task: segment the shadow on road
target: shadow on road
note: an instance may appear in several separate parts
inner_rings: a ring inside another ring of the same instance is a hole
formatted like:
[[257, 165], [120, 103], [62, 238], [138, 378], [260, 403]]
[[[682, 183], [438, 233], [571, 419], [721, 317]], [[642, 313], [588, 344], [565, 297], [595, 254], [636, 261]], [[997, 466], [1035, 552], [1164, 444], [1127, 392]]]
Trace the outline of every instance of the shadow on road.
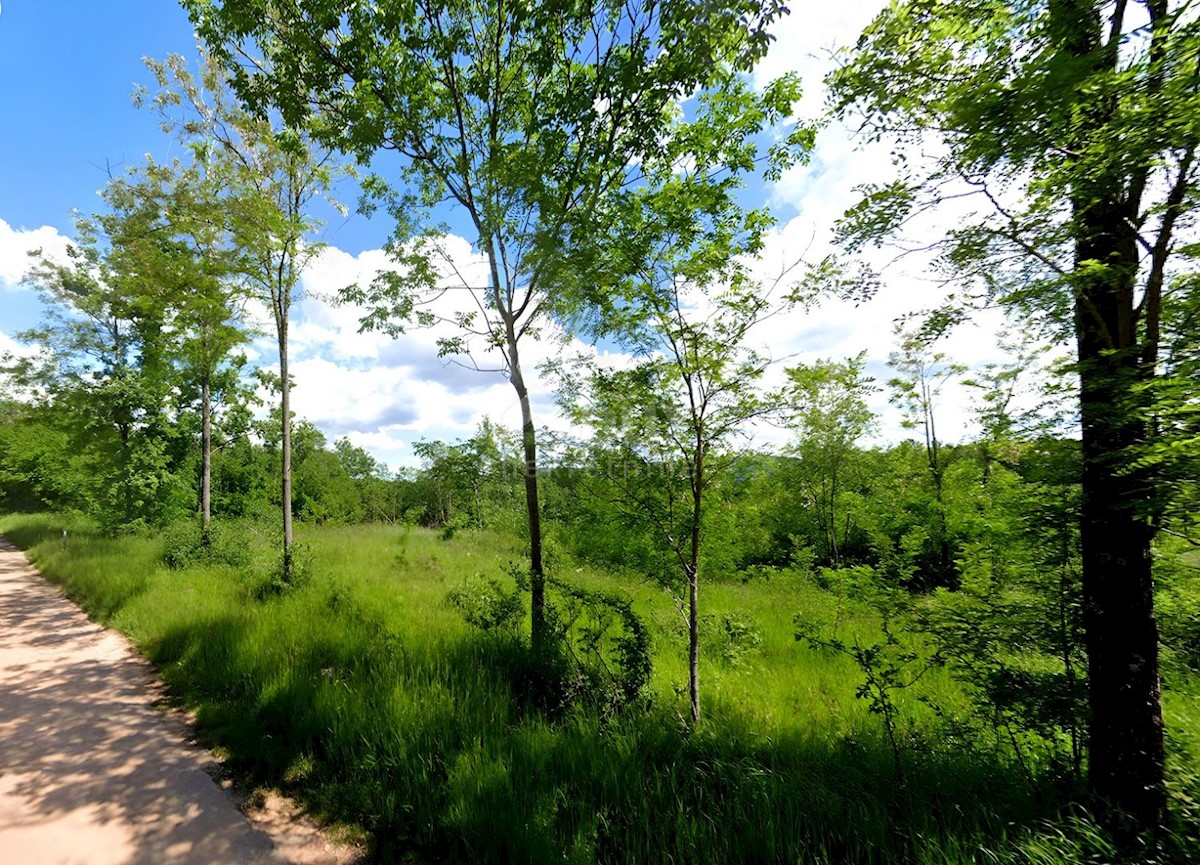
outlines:
[[275, 862], [272, 842], [254, 829], [208, 773], [216, 769], [213, 759], [188, 742], [188, 730], [180, 720], [153, 708], [158, 689], [146, 665], [133, 657], [122, 638], [86, 620], [81, 611], [38, 578], [19, 550], [0, 538], [0, 845], [4, 861], [16, 865], [161, 865]]

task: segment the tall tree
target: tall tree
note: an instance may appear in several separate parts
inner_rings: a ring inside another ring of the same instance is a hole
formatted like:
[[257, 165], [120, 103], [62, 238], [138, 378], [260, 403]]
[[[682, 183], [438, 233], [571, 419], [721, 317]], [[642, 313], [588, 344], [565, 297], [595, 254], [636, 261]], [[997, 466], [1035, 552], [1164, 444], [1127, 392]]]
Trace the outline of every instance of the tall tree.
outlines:
[[[530, 563], [532, 640], [536, 647], [545, 640], [544, 591], [536, 431], [522, 349], [547, 316], [562, 315], [568, 285], [594, 292], [609, 282], [604, 269], [620, 259], [598, 254], [614, 228], [598, 219], [604, 199], [623, 194], [645, 158], [662, 147], [661, 133], [676, 110], [676, 101], [759, 57], [767, 45], [766, 24], [783, 12], [781, 1], [696, 4], [682, 0], [543, 4], [506, 0], [424, 0], [365, 4], [354, 0], [324, 0], [303, 5], [272, 0], [186, 0], [185, 4], [207, 45], [231, 63], [239, 93], [256, 105], [276, 105], [294, 122], [317, 107], [327, 120], [318, 129], [324, 140], [369, 161], [381, 150], [396, 153], [404, 160], [399, 183], [373, 182], [398, 218], [391, 250], [403, 267], [350, 297], [371, 307], [363, 325], [394, 330], [402, 326], [416, 299], [443, 288], [439, 279], [439, 227], [428, 219], [429, 208], [449, 200], [467, 215], [475, 235], [470, 239], [487, 264], [483, 285], [468, 278], [458, 286], [478, 291], [475, 305], [455, 318], [498, 351], [521, 408]], [[465, 341], [450, 340], [443, 349], [460, 352]]]
[[932, 488], [936, 521], [936, 572], [932, 581], [944, 585], [955, 585], [957, 581], [951, 551], [947, 513], [945, 482], [947, 464], [944, 442], [938, 437], [936, 405], [945, 385], [965, 373], [965, 366], [951, 362], [945, 354], [932, 351], [919, 333], [906, 333], [898, 329], [901, 340], [899, 349], [890, 355], [889, 364], [898, 374], [887, 381], [893, 392], [892, 401], [901, 408], [904, 416], [902, 423], [906, 429], [921, 429], [928, 473]]
[[192, 164], [147, 162], [113, 185], [113, 198], [148, 214], [140, 231], [115, 238], [140, 294], [161, 306], [171, 325], [171, 356], [176, 368], [182, 407], [189, 412], [199, 405], [201, 462], [199, 500], [202, 530], [206, 539], [211, 519], [211, 490], [214, 413], [224, 400], [240, 396], [240, 370], [245, 358], [233, 353], [248, 337], [242, 310], [244, 291], [238, 272], [242, 254], [233, 243], [222, 172], [210, 169], [204, 148], [197, 148]]
[[679, 579], [665, 579], [668, 587], [682, 586], [681, 604], [686, 608], [690, 710], [693, 723], [700, 722], [700, 593], [711, 500], [722, 476], [735, 461], [734, 440], [749, 434], [752, 421], [779, 409], [778, 401], [765, 396], [760, 381], [771, 360], [748, 346], [748, 333], [776, 308], [770, 292], [755, 284], [735, 280], [732, 286], [672, 278], [647, 286], [642, 296], [646, 329], [637, 342], [638, 363], [627, 369], [596, 370], [576, 389], [572, 407], [576, 420], [593, 428], [598, 449], [594, 460], [615, 487], [628, 519], [651, 531], [666, 548]]
[[799, 435], [794, 451], [800, 462], [799, 484], [807, 488], [805, 497], [815, 505], [816, 519], [824, 538], [825, 559], [835, 568], [841, 566], [842, 549], [851, 532], [851, 516], [843, 513], [843, 489], [857, 441], [874, 429], [876, 420], [865, 399], [874, 389], [872, 379], [863, 375], [865, 356], [865, 352], [843, 362], [821, 360], [811, 364], [799, 364], [787, 369], [789, 381], [788, 398], [798, 409], [790, 422]]
[[[731, 445], [756, 419], [779, 410], [780, 398], [765, 396], [760, 381], [773, 358], [751, 346], [751, 331], [798, 300], [798, 290], [785, 283], [792, 269], [787, 267], [771, 285], [760, 284], [750, 269], [772, 219], [764, 210], [747, 210], [737, 203], [742, 184], [760, 167], [758, 132], [785, 117], [798, 93], [793, 82], [782, 80], [756, 96], [745, 83], [733, 80], [703, 94], [694, 119], [671, 125], [661, 151], [643, 165], [645, 184], [624, 203], [619, 224], [630, 231], [621, 249], [606, 254], [629, 257], [636, 268], [604, 298], [596, 298], [591, 323], [598, 333], [621, 343], [637, 361], [628, 369], [598, 370], [564, 389], [565, 400], [581, 421], [593, 427], [600, 450], [599, 465], [608, 442], [619, 442], [621, 478], [612, 476], [630, 508], [657, 534], [675, 562], [685, 588], [689, 642], [689, 692], [692, 723], [701, 719], [699, 672], [699, 591], [712, 489], [733, 460]], [[770, 175], [795, 154], [776, 150], [765, 161]]]
[[41, 346], [42, 352], [20, 359], [12, 369], [19, 384], [39, 402], [56, 407], [51, 417], [71, 419], [59, 427], [66, 431], [90, 491], [80, 503], [94, 512], [104, 527], [117, 528], [153, 518], [170, 473], [164, 438], [170, 435], [165, 413], [172, 382], [164, 323], [166, 313], [159, 302], [141, 290], [140, 278], [119, 239], [148, 234], [147, 211], [125, 200], [110, 183], [103, 194], [114, 208], [104, 215], [77, 221], [77, 235], [65, 262], [38, 255], [26, 279], [40, 291], [45, 313], [42, 325], [20, 335], [21, 340]]
[[935, 137], [943, 142], [934, 164], [914, 159], [902, 180], [872, 190], [850, 216], [845, 235], [860, 241], [893, 232], [912, 214], [955, 196], [958, 227], [950, 233], [943, 261], [957, 274], [974, 276], [994, 298], [1055, 322], [1076, 345], [1082, 433], [1082, 584], [1089, 676], [1089, 786], [1119, 830], [1158, 826], [1165, 806], [1163, 734], [1150, 550], [1160, 489], [1152, 470], [1129, 464], [1131, 451], [1146, 441], [1163, 345], [1163, 321], [1195, 284], [1184, 280], [1167, 290], [1193, 250], [1178, 241], [1197, 204], [1196, 148], [1200, 134], [1200, 29], [1186, 2], [1066, 0], [1027, 3], [914, 1], [891, 4], [864, 33], [852, 58], [832, 77], [837, 107], [847, 114], [857, 111], [871, 136], [898, 135], [909, 143]]
[[291, 579], [293, 543], [292, 423], [288, 341], [292, 305], [299, 295], [301, 272], [324, 247], [312, 238], [318, 223], [311, 213], [316, 200], [327, 193], [337, 178], [338, 168], [331, 151], [317, 147], [307, 126], [299, 124], [288, 125], [270, 114], [256, 115], [245, 110], [231, 95], [225, 70], [216, 63], [206, 62], [198, 78], [190, 73], [182, 57], [172, 55], [165, 62], [149, 64], [160, 89], [152, 103], [167, 121], [168, 126], [193, 144], [196, 155], [219, 177], [225, 191], [222, 200], [227, 208], [232, 242], [242, 255], [237, 268], [249, 294], [269, 307], [278, 348], [281, 439], [281, 480], [284, 582]]

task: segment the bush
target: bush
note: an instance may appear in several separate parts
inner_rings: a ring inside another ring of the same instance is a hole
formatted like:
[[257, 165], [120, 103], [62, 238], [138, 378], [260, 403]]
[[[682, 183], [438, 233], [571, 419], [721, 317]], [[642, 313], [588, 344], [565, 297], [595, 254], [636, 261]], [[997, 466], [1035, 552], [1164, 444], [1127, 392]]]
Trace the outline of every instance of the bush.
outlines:
[[557, 578], [548, 577], [547, 621], [564, 653], [565, 666], [561, 675], [562, 703], [566, 705], [582, 704], [598, 710], [602, 717], [609, 717], [639, 701], [650, 678], [652, 668], [650, 636], [644, 622], [633, 610], [631, 599], [619, 593], [573, 585]]
[[290, 553], [290, 572], [285, 563], [285, 554], [281, 552], [272, 558], [270, 567], [264, 578], [259, 579], [252, 593], [256, 600], [265, 600], [283, 595], [304, 587], [312, 580], [312, 550], [307, 544], [293, 543]]
[[721, 658], [722, 662], [732, 667], [739, 666], [747, 657], [760, 649], [763, 642], [762, 633], [748, 613], [742, 610], [734, 610], [724, 614], [703, 616], [700, 623], [700, 630], [711, 651]]
[[869, 565], [859, 564], [838, 568], [822, 567], [817, 570], [815, 580], [818, 586], [838, 596], [859, 600], [873, 599], [880, 591], [880, 580], [875, 568]]
[[164, 564], [176, 571], [195, 565], [226, 565], [234, 567], [245, 567], [251, 560], [251, 542], [250, 533], [245, 525], [237, 523], [212, 522], [206, 533], [198, 523], [190, 520], [173, 524], [163, 532], [164, 543], [162, 557]]
[[459, 611], [467, 623], [484, 631], [499, 630], [515, 631], [524, 618], [524, 605], [521, 593], [518, 589], [508, 590], [495, 578], [486, 577], [481, 573], [477, 573], [447, 593], [446, 602]]
[[1195, 566], [1185, 558], [1192, 552], [1181, 554], [1168, 552], [1158, 555], [1155, 562], [1155, 577], [1158, 588], [1156, 595], [1156, 614], [1158, 619], [1161, 642], [1166, 650], [1166, 656], [1176, 666], [1195, 672], [1200, 671], [1200, 577], [1196, 576]]

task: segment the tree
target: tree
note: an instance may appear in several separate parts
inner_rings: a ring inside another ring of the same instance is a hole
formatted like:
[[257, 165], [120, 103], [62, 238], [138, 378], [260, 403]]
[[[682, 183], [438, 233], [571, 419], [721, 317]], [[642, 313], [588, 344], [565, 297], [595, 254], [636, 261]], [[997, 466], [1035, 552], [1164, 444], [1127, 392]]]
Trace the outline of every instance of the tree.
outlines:
[[937, 524], [935, 529], [937, 552], [933, 581], [944, 585], [954, 585], [956, 581], [952, 556], [946, 504], [945, 477], [947, 461], [943, 443], [938, 437], [936, 422], [936, 404], [944, 385], [965, 373], [965, 366], [951, 363], [943, 353], [932, 352], [919, 334], [898, 332], [901, 338], [900, 349], [889, 356], [889, 365], [899, 373], [887, 382], [893, 391], [892, 401], [900, 407], [904, 414], [903, 426], [909, 429], [921, 428], [929, 480], [932, 485]]
[[958, 227], [949, 233], [942, 260], [956, 277], [974, 277], [991, 297], [1058, 326], [1076, 345], [1082, 444], [1082, 586], [1088, 667], [1090, 789], [1124, 839], [1159, 824], [1165, 807], [1163, 734], [1150, 548], [1162, 488], [1153, 468], [1130, 463], [1131, 450], [1145, 443], [1156, 407], [1153, 384], [1163, 359], [1163, 323], [1194, 290], [1192, 281], [1176, 278], [1193, 250], [1178, 238], [1196, 205], [1200, 91], [1196, 89], [1198, 26], [1185, 4], [1162, 0], [1104, 5], [1092, 0], [1051, 0], [1032, 4], [919, 1], [892, 4], [864, 33], [852, 58], [832, 77], [837, 109], [859, 112], [869, 136], [898, 135], [904, 143], [940, 138], [940, 156], [930, 162], [915, 160], [901, 180], [872, 190], [850, 214], [843, 234], [856, 243], [879, 238], [901, 228], [911, 216], [956, 196]]
[[[750, 331], [797, 300], [797, 289], [775, 296], [791, 270], [786, 268], [771, 285], [761, 285], [749, 270], [771, 220], [765, 211], [744, 209], [736, 201], [742, 185], [758, 164], [756, 134], [788, 108], [797, 92], [785, 81], [760, 102], [734, 82], [703, 95], [696, 118], [673, 126], [661, 154], [644, 165], [646, 183], [629, 201], [626, 246], [642, 246], [631, 256], [638, 269], [599, 303], [592, 323], [598, 333], [620, 342], [637, 360], [629, 369], [595, 370], [580, 384], [567, 381], [562, 396], [578, 420], [592, 427], [601, 451], [594, 463], [604, 465], [603, 450], [615, 441], [622, 459], [610, 475], [634, 516], [649, 524], [666, 547], [686, 587], [690, 707], [693, 724], [701, 719], [699, 676], [699, 590], [711, 488], [733, 461], [731, 444], [755, 419], [779, 410], [779, 396], [765, 397], [759, 384], [772, 359], [749, 346]], [[777, 170], [790, 155], [776, 152], [770, 159], [767, 171]]]
[[79, 477], [75, 505], [91, 509], [106, 528], [119, 528], [164, 517], [165, 500], [174, 485], [168, 441], [174, 434], [165, 414], [172, 385], [167, 314], [159, 299], [144, 290], [143, 280], [121, 240], [150, 234], [148, 211], [122, 196], [119, 184], [110, 184], [103, 193], [113, 210], [99, 217], [77, 220], [77, 239], [68, 250], [69, 260], [61, 263], [37, 254], [27, 280], [39, 289], [45, 310], [43, 324], [20, 335], [21, 340], [41, 346], [42, 352], [18, 360], [11, 369], [19, 385], [34, 400], [55, 410], [44, 416], [69, 437], [69, 474]]
[[[268, 305], [274, 326], [280, 371], [276, 384], [280, 396], [282, 521], [283, 527], [283, 580], [289, 582], [292, 568], [292, 423], [288, 339], [292, 304], [298, 298], [300, 274], [323, 247], [311, 238], [318, 224], [310, 212], [315, 200], [329, 191], [339, 172], [331, 151], [318, 148], [308, 127], [301, 124], [285, 124], [269, 115], [253, 115], [235, 103], [229, 91], [227, 76], [220, 65], [207, 61], [198, 80], [179, 56], [170, 56], [165, 63], [149, 63], [160, 89], [153, 103], [175, 131], [191, 142], [199, 160], [220, 162], [216, 170], [226, 190], [222, 200], [230, 212], [232, 241], [242, 254], [239, 270], [250, 295]], [[169, 120], [177, 109], [182, 116]]]
[[363, 503], [359, 488], [346, 469], [338, 452], [329, 450], [325, 435], [309, 422], [303, 420], [296, 424], [294, 435], [295, 485], [294, 510], [299, 518], [319, 524], [360, 522], [363, 516]]
[[421, 475], [432, 485], [437, 510], [428, 516], [430, 523], [441, 527], [506, 528], [519, 530], [505, 515], [511, 511], [520, 494], [511, 481], [523, 475], [523, 467], [519, 456], [520, 446], [511, 433], [484, 417], [472, 438], [449, 445], [441, 441], [418, 441], [413, 444], [414, 452], [427, 463]]
[[800, 438], [793, 451], [800, 461], [799, 483], [806, 488], [807, 498], [813, 503], [817, 521], [824, 539], [824, 552], [827, 561], [835, 568], [841, 566], [842, 549], [851, 534], [851, 516], [841, 514], [845, 474], [852, 459], [857, 441], [872, 431], [877, 421], [866, 402], [867, 395], [873, 390], [872, 379], [863, 376], [865, 352], [844, 362], [822, 361], [807, 365], [801, 364], [786, 369], [790, 384], [788, 396], [798, 409], [791, 421]]
[[[680, 99], [754, 61], [767, 47], [766, 25], [784, 10], [780, 2], [695, 5], [690, 2], [539, 4], [493, 0], [425, 0], [366, 4], [351, 0], [325, 0], [300, 6], [273, 0], [187, 0], [185, 5], [206, 44], [232, 66], [239, 93], [255, 105], [277, 105], [293, 123], [317, 108], [327, 120], [316, 128], [325, 141], [368, 161], [383, 150], [402, 156], [401, 184], [373, 179], [368, 188], [384, 195], [398, 222], [390, 248], [401, 267], [348, 296], [370, 308], [363, 325], [396, 331], [409, 318], [415, 301], [442, 294], [445, 257], [439, 239], [443, 230], [428, 219], [428, 209], [449, 200], [467, 216], [475, 234], [471, 241], [486, 263], [486, 284], [460, 277], [456, 286], [474, 292], [474, 303], [451, 317], [498, 353], [521, 406], [531, 582], [531, 631], [535, 648], [545, 642], [544, 585], [537, 438], [521, 350], [548, 317], [562, 319], [570, 298], [611, 285], [609, 265], [627, 260], [602, 254], [616, 227], [598, 218], [604, 201], [624, 194], [660, 141]], [[448, 354], [467, 350], [466, 337], [442, 344]], [[262, 51], [263, 61], [253, 60], [250, 45]]]
[[1062, 430], [1066, 412], [1055, 407], [1055, 397], [1070, 382], [1062, 361], [1054, 362], [1049, 357], [1053, 346], [1026, 331], [1013, 338], [1002, 339], [999, 346], [1012, 356], [1008, 361], [987, 363], [960, 382], [975, 393], [974, 414], [980, 430], [978, 445], [984, 485], [988, 484], [994, 464], [1006, 462], [1005, 451], [1011, 450], [1016, 442]]
[[147, 214], [139, 231], [113, 238], [141, 295], [161, 308], [171, 327], [170, 356], [180, 388], [181, 406], [186, 412], [199, 404], [201, 461], [199, 497], [202, 537], [207, 539], [212, 513], [212, 461], [214, 416], [222, 402], [236, 402], [244, 397], [240, 374], [246, 358], [233, 352], [249, 338], [241, 308], [244, 297], [238, 274], [241, 255], [231, 240], [231, 220], [223, 198], [225, 181], [218, 166], [215, 171], [205, 147], [195, 147], [193, 164], [157, 164], [151, 160], [111, 186], [110, 200]]
[[354, 480], [359, 481], [378, 476], [386, 472], [386, 466], [382, 465], [364, 449], [353, 445], [346, 436], [335, 440], [334, 450], [339, 462], [348, 475]]
[[[779, 408], [775, 401], [764, 397], [758, 385], [770, 361], [746, 346], [746, 334], [771, 311], [770, 295], [757, 285], [736, 281], [732, 287], [667, 280], [647, 287], [644, 296], [648, 332], [642, 336], [639, 363], [627, 369], [593, 371], [571, 406], [576, 419], [591, 426], [600, 449], [594, 460], [616, 489], [628, 518], [651, 529], [666, 549], [684, 588], [688, 641], [690, 710], [693, 724], [701, 719], [699, 672], [700, 624], [699, 594], [711, 497], [721, 478], [737, 458], [731, 446], [753, 420]], [[667, 586], [678, 586], [676, 580], [659, 573]]]

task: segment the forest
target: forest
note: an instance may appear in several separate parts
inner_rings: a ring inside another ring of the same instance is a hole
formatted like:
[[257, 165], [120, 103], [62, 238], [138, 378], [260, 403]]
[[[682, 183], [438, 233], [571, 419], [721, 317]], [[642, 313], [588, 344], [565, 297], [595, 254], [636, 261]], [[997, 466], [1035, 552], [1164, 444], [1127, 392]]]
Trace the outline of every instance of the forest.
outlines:
[[[67, 256], [35, 253], [24, 281], [40, 294], [44, 317], [0, 363], [0, 530], [93, 618], [130, 636], [218, 754], [250, 786], [282, 790], [384, 862], [1187, 863], [1200, 857], [1200, 355], [1196, 217], [1200, 209], [1200, 24], [1189, 2], [902, 0], [886, 5], [826, 78], [822, 113], [800, 114], [801, 79], [757, 74], [781, 19], [806, 12], [772, 2], [651, 0], [530, 4], [500, 0], [184, 0], [200, 53], [151, 61], [134, 101], [159, 121], [168, 153], [108, 177], [99, 213], [79, 216]], [[522, 419], [516, 429], [485, 416], [467, 439], [418, 439], [414, 466], [397, 469], [293, 411], [290, 345], [305, 272], [321, 253], [320, 222], [348, 178], [360, 191], [359, 214], [389, 220], [388, 267], [330, 300], [358, 311], [363, 334], [436, 329], [439, 359], [502, 372]], [[893, 182], [859, 186], [859, 201], [834, 222], [838, 254], [772, 264], [761, 255], [779, 214], [746, 195], [809, 160], [822, 125], [837, 120], [892, 148]], [[885, 376], [857, 357], [775, 357], [758, 335], [781, 315], [836, 299], [866, 306], [889, 278], [871, 253], [918, 250], [950, 299], [895, 321]], [[948, 334], [996, 310], [1006, 319], [1005, 359], [971, 367], [946, 352]], [[946, 434], [949, 392], [970, 394], [971, 434]], [[449, 218], [470, 227], [469, 270], [447, 240]], [[949, 229], [930, 237], [929, 215], [947, 214]], [[535, 384], [554, 390], [553, 408], [530, 396]]]

